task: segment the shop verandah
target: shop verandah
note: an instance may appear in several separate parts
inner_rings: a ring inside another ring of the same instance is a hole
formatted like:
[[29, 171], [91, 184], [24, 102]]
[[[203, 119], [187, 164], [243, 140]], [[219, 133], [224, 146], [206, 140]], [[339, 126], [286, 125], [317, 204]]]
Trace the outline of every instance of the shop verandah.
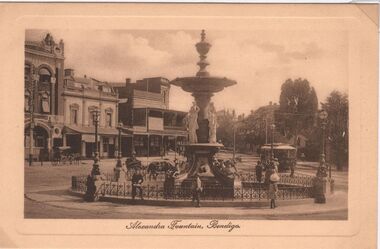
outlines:
[[[93, 158], [95, 153], [95, 129], [92, 127], [77, 127], [65, 126], [63, 130], [63, 136], [62, 147], [69, 147], [72, 153], [80, 154], [82, 158]], [[98, 128], [98, 142], [99, 158], [116, 158], [119, 146], [119, 131], [115, 128]], [[132, 138], [132, 133], [126, 129], [122, 129], [120, 133], [121, 137], [121, 141], [127, 138]], [[126, 146], [122, 144], [122, 149], [127, 150]]]
[[[95, 136], [93, 127], [78, 127], [64, 126], [60, 137], [50, 138], [51, 133], [44, 130], [39, 126], [34, 129], [35, 143], [33, 150], [35, 155], [34, 161], [45, 161], [54, 160], [54, 155], [57, 150], [62, 149], [68, 150], [70, 154], [78, 155], [83, 159], [93, 159], [95, 151]], [[187, 143], [187, 136], [186, 132], [179, 133], [174, 134], [170, 132], [140, 133], [133, 134], [131, 130], [124, 128], [120, 131], [121, 139], [121, 151], [122, 157], [128, 157], [132, 155], [133, 149], [136, 153], [136, 156], [152, 157], [155, 156], [164, 156], [170, 151], [182, 154], [184, 149], [183, 145]], [[99, 128], [98, 139], [98, 147], [100, 158], [116, 158], [119, 147], [119, 132], [116, 128], [114, 129]], [[25, 136], [25, 157], [27, 160], [29, 151], [28, 143], [28, 129], [26, 129]]]

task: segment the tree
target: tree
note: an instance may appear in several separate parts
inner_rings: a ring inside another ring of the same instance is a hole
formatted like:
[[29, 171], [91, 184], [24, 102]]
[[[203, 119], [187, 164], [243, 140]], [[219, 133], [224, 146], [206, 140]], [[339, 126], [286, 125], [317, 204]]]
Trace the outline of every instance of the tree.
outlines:
[[322, 108], [328, 113], [326, 133], [327, 135], [327, 144], [331, 146], [329, 146], [329, 151], [331, 152], [331, 156], [329, 160], [336, 164], [338, 170], [341, 170], [344, 165], [348, 166], [348, 139], [349, 135], [348, 124], [348, 98], [347, 94], [337, 91], [333, 91], [327, 98], [325, 103], [321, 103]]
[[296, 145], [297, 134], [301, 131], [310, 129], [313, 127], [315, 120], [315, 116], [318, 109], [318, 99], [314, 88], [310, 86], [308, 80], [299, 78], [294, 80], [288, 79], [282, 84], [279, 105], [280, 103], [280, 108], [275, 113], [276, 126], [289, 138], [293, 136]]
[[217, 115], [217, 121], [218, 125], [217, 130], [217, 141], [221, 141], [224, 145], [228, 147], [233, 146], [233, 128], [234, 128], [233, 124], [235, 115], [235, 111], [230, 112], [229, 110], [222, 110], [224, 111], [219, 111]]

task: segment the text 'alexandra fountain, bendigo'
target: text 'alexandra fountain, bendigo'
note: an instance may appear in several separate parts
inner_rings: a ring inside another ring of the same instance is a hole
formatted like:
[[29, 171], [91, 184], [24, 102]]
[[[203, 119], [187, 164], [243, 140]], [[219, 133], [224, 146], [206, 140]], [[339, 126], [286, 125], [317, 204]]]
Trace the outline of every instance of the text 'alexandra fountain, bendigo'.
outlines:
[[236, 81], [231, 80], [224, 77], [218, 77], [210, 76], [206, 69], [209, 64], [206, 58], [211, 46], [206, 40], [206, 35], [204, 30], [202, 30], [201, 37], [201, 41], [196, 44], [196, 49], [199, 54], [200, 60], [197, 64], [200, 68], [196, 75], [191, 77], [183, 77], [174, 79], [171, 84], [181, 87], [184, 91], [192, 93], [195, 100], [188, 114], [187, 119], [189, 134], [189, 143], [186, 147], [186, 154], [189, 166], [186, 173], [179, 179], [183, 179], [182, 186], [189, 187], [196, 173], [200, 176], [205, 189], [211, 189], [215, 186], [223, 186], [224, 189], [231, 189], [233, 194], [233, 187], [234, 181], [233, 176], [226, 175], [218, 168], [214, 162], [214, 156], [223, 145], [216, 142], [216, 129], [217, 125], [216, 118], [216, 111], [211, 99], [214, 93], [222, 91], [225, 88], [236, 84]]

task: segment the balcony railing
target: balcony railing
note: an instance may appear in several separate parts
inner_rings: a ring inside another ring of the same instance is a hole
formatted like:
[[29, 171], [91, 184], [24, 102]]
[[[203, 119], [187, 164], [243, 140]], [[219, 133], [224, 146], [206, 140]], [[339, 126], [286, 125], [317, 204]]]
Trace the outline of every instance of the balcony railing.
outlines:
[[[43, 121], [49, 122], [49, 119], [51, 123], [56, 124], [56, 123], [63, 124], [64, 122], [64, 116], [62, 115], [53, 115], [37, 113], [33, 113], [33, 118], [36, 119], [45, 120]], [[25, 120], [30, 120], [30, 113], [25, 112]]]

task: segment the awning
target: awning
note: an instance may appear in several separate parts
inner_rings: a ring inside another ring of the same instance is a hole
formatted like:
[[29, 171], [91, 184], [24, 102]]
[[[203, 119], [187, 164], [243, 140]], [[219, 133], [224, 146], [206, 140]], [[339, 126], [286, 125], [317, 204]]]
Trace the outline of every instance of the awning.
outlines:
[[[83, 134], [82, 137], [82, 141], [84, 141], [90, 143], [95, 143], [95, 135]], [[98, 134], [98, 141], [100, 141], [100, 137]]]
[[[95, 127], [91, 126], [92, 127], [74, 126], [66, 125], [63, 129], [63, 133], [70, 134], [85, 134], [94, 135], [95, 131]], [[115, 128], [105, 128], [99, 127], [98, 130], [98, 134], [101, 135], [113, 135], [117, 136], [119, 133], [119, 131]], [[127, 129], [124, 129], [123, 127], [121, 134], [123, 136], [132, 136], [132, 132]]]

